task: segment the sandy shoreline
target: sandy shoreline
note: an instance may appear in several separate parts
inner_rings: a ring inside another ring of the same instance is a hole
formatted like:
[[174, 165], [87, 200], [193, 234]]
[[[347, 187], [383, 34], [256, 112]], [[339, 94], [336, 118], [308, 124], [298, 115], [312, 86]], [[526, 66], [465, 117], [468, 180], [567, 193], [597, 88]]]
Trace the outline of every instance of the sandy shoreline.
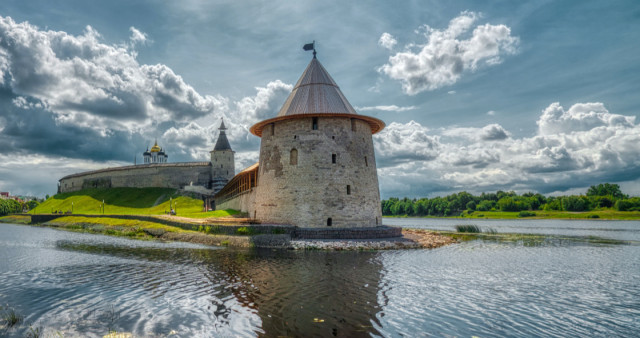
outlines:
[[348, 250], [384, 250], [407, 249], [418, 249], [425, 248], [432, 249], [458, 242], [454, 239], [428, 230], [402, 229], [402, 237], [377, 239], [347, 240], [324, 240], [320, 239], [308, 240], [292, 240], [291, 245], [292, 249], [299, 250], [331, 250], [335, 251]]

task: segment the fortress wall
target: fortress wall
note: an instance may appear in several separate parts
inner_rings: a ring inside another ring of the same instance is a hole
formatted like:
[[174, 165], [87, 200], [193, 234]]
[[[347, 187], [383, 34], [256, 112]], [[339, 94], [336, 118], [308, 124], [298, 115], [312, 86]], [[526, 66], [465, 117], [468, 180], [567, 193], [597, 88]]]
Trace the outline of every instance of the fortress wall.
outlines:
[[[375, 161], [375, 157], [370, 126], [362, 120], [354, 120], [355, 131], [352, 130], [352, 120], [347, 117], [318, 117], [318, 130], [312, 130], [312, 117], [278, 121], [264, 128], [261, 142], [259, 179], [255, 200], [256, 218], [265, 223], [291, 224], [301, 227], [327, 227], [327, 219], [332, 218], [332, 227], [374, 227], [382, 224], [379, 189]], [[291, 164], [291, 149], [297, 150], [297, 164]], [[332, 154], [336, 154], [336, 164], [332, 163]], [[347, 195], [347, 185], [351, 187]]]
[[72, 175], [65, 177], [60, 180], [60, 192], [68, 192], [77, 191], [85, 188], [100, 187], [132, 187], [136, 188], [161, 187], [178, 189], [191, 184], [196, 185], [209, 186], [211, 178], [211, 167], [208, 162], [195, 162], [190, 163], [148, 164], [113, 168], [94, 171]]
[[253, 188], [248, 191], [241, 194], [233, 198], [218, 204], [216, 200], [216, 210], [220, 210], [231, 209], [238, 210], [242, 212], [246, 212], [250, 218], [254, 218], [255, 202], [256, 192], [257, 188]]

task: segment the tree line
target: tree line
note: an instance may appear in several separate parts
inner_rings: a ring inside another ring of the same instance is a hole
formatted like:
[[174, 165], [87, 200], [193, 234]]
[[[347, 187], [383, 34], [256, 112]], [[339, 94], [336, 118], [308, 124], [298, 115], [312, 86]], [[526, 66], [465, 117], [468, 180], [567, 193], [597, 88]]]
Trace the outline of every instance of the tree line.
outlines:
[[477, 196], [464, 191], [443, 197], [412, 199], [405, 198], [401, 199], [394, 197], [381, 201], [382, 214], [388, 216], [445, 216], [456, 215], [466, 211], [470, 212], [481, 211], [533, 211], [537, 210], [552, 211], [589, 211], [599, 209], [613, 208], [619, 211], [640, 211], [640, 197], [630, 197], [622, 193], [618, 184], [605, 183], [592, 186], [587, 190], [586, 195], [552, 196], [547, 197], [538, 193], [529, 192], [519, 195], [512, 191], [498, 191], [494, 193], [483, 193]]
[[23, 204], [13, 199], [0, 199], [0, 216], [4, 216], [11, 213], [18, 213], [22, 212], [23, 208]]

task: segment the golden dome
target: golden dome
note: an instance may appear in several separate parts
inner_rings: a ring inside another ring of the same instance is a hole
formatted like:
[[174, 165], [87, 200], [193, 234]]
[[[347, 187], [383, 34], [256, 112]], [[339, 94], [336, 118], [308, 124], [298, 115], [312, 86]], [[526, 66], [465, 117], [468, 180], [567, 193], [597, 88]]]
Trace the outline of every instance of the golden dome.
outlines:
[[156, 139], [154, 146], [151, 148], [150, 152], [158, 152], [162, 149], [158, 146]]

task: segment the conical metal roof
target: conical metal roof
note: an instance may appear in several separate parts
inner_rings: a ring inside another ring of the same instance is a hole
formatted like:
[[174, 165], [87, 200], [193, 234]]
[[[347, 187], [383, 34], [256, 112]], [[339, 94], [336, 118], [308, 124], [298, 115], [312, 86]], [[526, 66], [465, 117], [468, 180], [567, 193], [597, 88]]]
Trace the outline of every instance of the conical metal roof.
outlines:
[[262, 129], [268, 124], [277, 121], [285, 119], [315, 116], [347, 117], [360, 119], [368, 123], [371, 127], [372, 133], [376, 133], [383, 129], [385, 125], [384, 122], [376, 118], [357, 114], [355, 110], [348, 101], [339, 88], [336, 83], [319, 61], [314, 57], [305, 70], [287, 99], [275, 118], [262, 121], [252, 126], [250, 132], [257, 136], [262, 136]]
[[227, 138], [225, 130], [227, 129], [225, 126], [223, 121], [222, 120], [220, 128], [219, 126], [220, 134], [217, 140], [213, 151], [232, 150], [229, 142]]
[[357, 114], [333, 79], [319, 61], [315, 58], [313, 58], [303, 73], [283, 106], [277, 115], [278, 117], [283, 116], [305, 114], [321, 114], [325, 113], [344, 114]]

